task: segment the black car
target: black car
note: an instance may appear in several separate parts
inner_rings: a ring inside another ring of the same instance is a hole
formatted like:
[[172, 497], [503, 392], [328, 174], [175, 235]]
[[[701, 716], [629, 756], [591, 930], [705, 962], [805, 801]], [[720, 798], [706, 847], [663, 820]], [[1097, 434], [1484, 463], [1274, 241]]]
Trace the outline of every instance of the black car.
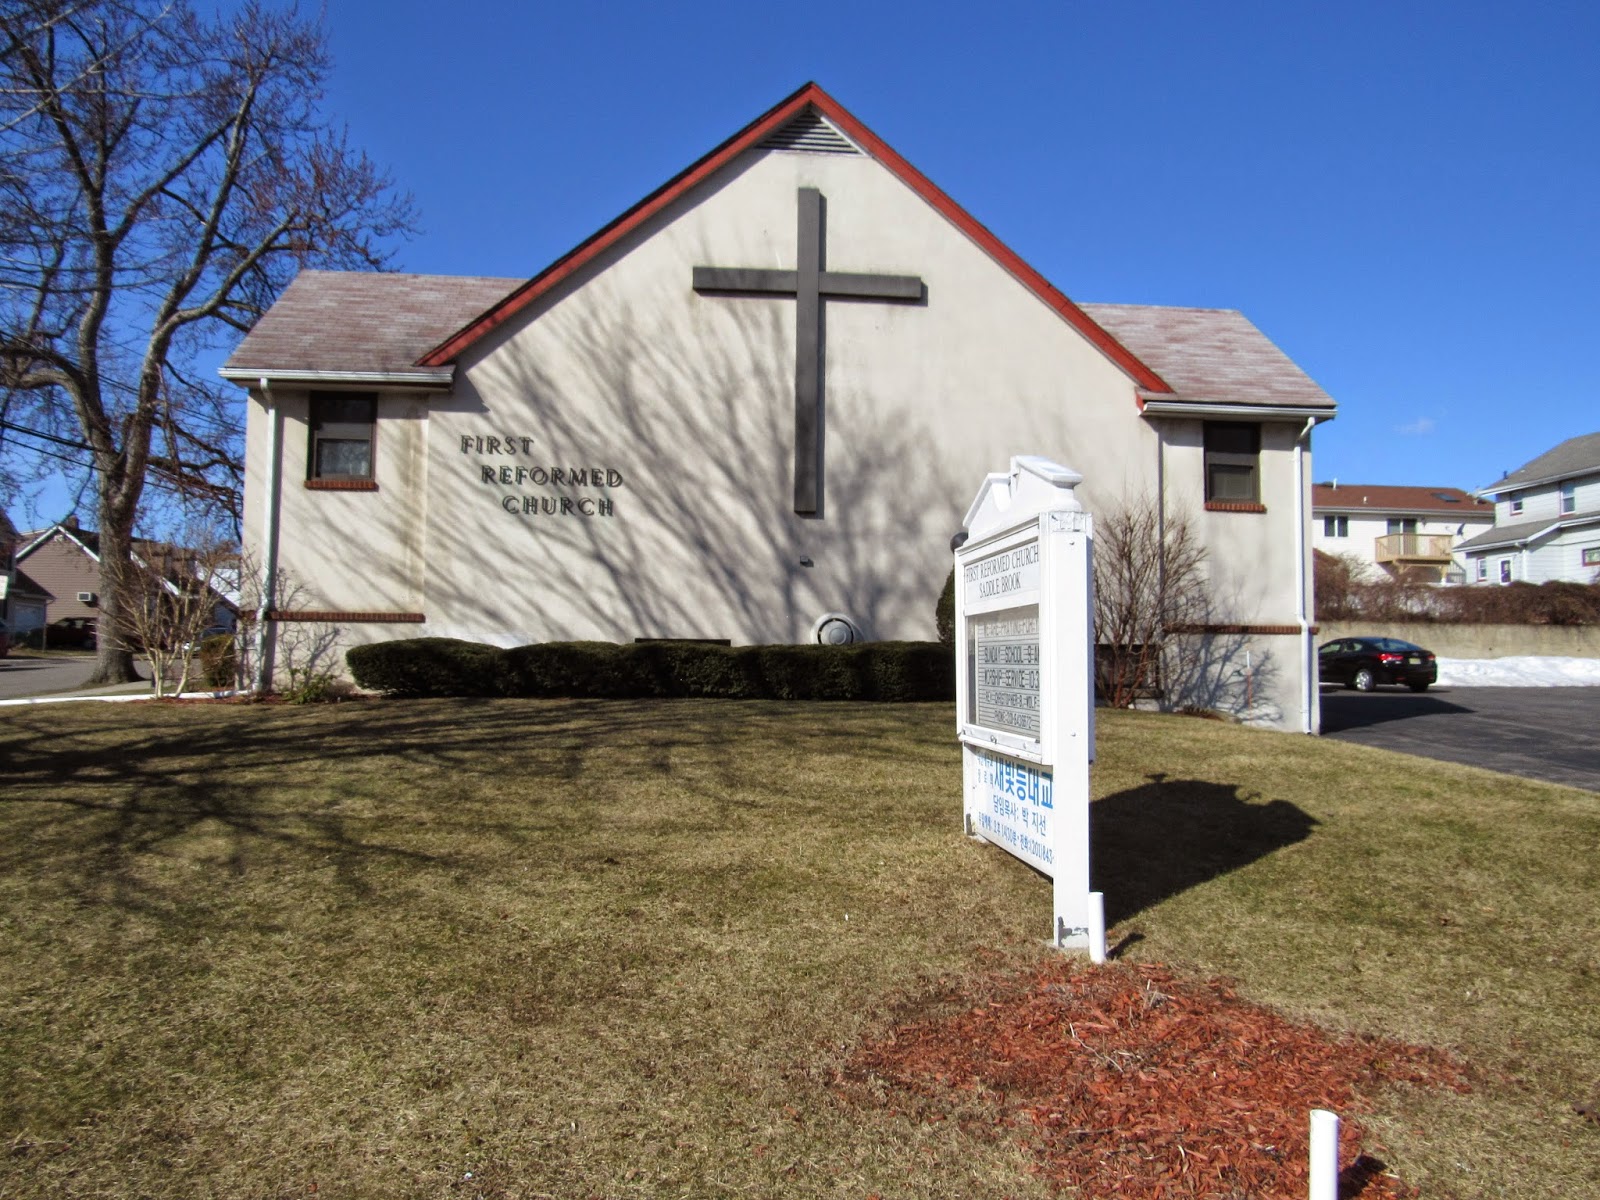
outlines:
[[1359, 691], [1370, 691], [1379, 684], [1403, 684], [1415, 692], [1424, 691], [1437, 680], [1437, 665], [1434, 653], [1414, 644], [1394, 638], [1365, 636], [1339, 639], [1325, 644], [1318, 651], [1319, 679], [1324, 682], [1340, 683]]
[[51, 622], [44, 630], [44, 645], [50, 648], [72, 648], [95, 649], [97, 645], [97, 619], [90, 617], [68, 617]]

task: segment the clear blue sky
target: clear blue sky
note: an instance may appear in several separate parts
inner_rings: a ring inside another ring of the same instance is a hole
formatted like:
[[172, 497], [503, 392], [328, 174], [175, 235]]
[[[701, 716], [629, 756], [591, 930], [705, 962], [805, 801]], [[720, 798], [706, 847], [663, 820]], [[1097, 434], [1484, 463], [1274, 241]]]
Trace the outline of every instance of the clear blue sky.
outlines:
[[813, 78], [1074, 300], [1240, 308], [1338, 401], [1341, 413], [1314, 440], [1317, 479], [1480, 487], [1568, 437], [1600, 429], [1600, 389], [1591, 368], [1600, 322], [1600, 3], [1576, 2], [1298, 5], [1182, 2], [1102, 3], [545, 3], [522, 0], [333, 0], [326, 17], [336, 64], [326, 105], [415, 198], [424, 230], [398, 253], [397, 266], [419, 272], [530, 276], [807, 80]]
[[818, 82], [1073, 299], [1240, 308], [1339, 401], [1341, 415], [1314, 439], [1317, 479], [1480, 487], [1568, 437], [1600, 429], [1600, 389], [1590, 368], [1600, 336], [1600, 8], [1587, 2], [1294, 5], [1227, 3], [520, 3], [513, 0], [337, 0], [328, 16], [337, 69], [328, 102], [417, 199], [425, 231], [399, 255], [405, 270], [529, 276], [807, 80]]

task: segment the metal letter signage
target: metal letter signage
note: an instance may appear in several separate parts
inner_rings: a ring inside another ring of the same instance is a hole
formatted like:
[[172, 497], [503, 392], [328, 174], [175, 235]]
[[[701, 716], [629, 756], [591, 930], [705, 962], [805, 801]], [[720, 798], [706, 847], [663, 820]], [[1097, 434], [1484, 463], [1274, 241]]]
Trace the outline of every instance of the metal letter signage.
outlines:
[[967, 515], [968, 540], [956, 553], [958, 736], [963, 746], [964, 822], [967, 834], [994, 843], [1052, 878], [1055, 915], [1053, 941], [1060, 947], [1088, 947], [1090, 889], [1088, 843], [1089, 765], [1093, 758], [1091, 521], [1073, 493], [1082, 476], [1047, 459], [1013, 457], [1009, 473], [989, 475]]
[[796, 341], [794, 479], [794, 512], [813, 516], [822, 510], [823, 390], [823, 298], [916, 302], [923, 297], [921, 277], [832, 271], [825, 267], [824, 199], [817, 188], [798, 189], [797, 271], [756, 268], [693, 267], [692, 284], [697, 292], [793, 296], [797, 300]]

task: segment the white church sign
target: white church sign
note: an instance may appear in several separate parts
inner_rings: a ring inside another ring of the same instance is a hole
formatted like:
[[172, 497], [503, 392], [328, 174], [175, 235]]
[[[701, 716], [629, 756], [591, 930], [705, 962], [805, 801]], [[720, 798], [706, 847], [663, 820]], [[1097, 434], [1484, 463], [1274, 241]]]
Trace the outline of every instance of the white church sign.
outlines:
[[1055, 945], [1089, 948], [1090, 911], [1088, 830], [1089, 765], [1093, 758], [1091, 519], [1075, 497], [1079, 473], [1038, 456], [1013, 457], [1009, 473], [989, 474], [967, 515], [968, 541], [956, 551], [956, 618], [959, 738], [963, 748], [964, 822], [968, 834], [996, 844], [1050, 877], [1053, 881]]

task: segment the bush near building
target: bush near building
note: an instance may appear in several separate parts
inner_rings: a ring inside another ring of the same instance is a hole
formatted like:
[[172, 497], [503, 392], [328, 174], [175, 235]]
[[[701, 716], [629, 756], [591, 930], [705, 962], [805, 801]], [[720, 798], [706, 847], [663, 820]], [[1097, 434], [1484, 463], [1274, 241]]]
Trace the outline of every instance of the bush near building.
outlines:
[[572, 642], [538, 643], [510, 649], [447, 638], [394, 640], [350, 649], [346, 657], [353, 679], [363, 688], [399, 696], [646, 698], [718, 697], [736, 699], [884, 701], [888, 702], [951, 701], [954, 697], [954, 663], [947, 645], [925, 642], [872, 642], [848, 646], [776, 645], [734, 647], [703, 643], [634, 643]]

